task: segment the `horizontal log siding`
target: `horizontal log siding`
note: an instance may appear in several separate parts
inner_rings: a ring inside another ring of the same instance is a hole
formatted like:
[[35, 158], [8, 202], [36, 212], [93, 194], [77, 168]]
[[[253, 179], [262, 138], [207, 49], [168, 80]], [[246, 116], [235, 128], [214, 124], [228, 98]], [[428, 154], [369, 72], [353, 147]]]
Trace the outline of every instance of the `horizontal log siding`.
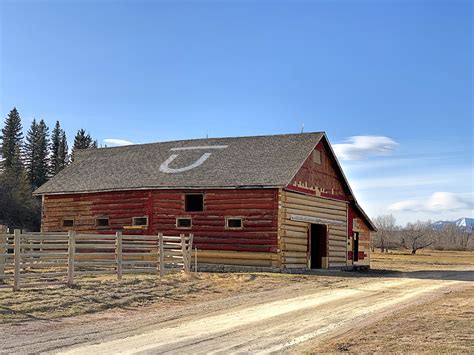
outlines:
[[347, 204], [341, 201], [325, 199], [320, 197], [300, 194], [293, 192], [283, 190], [280, 192], [279, 225], [279, 243], [281, 251], [281, 263], [284, 268], [308, 268], [308, 229], [309, 223], [290, 220], [292, 214], [336, 220], [344, 223], [341, 226], [335, 225], [329, 225], [328, 238], [328, 261], [329, 267], [339, 267], [346, 266], [347, 254]]
[[[71, 218], [74, 219], [74, 230], [83, 233], [100, 233], [109, 234], [118, 230], [122, 230], [123, 225], [131, 225], [133, 217], [143, 216], [147, 215], [148, 211], [147, 206], [148, 196], [147, 192], [109, 192], [107, 193], [79, 194], [71, 195], [52, 195], [44, 197], [42, 216], [42, 231], [47, 232], [54, 232], [67, 231], [71, 229], [70, 227], [62, 227], [62, 220]], [[96, 218], [109, 218], [109, 227], [96, 227]], [[129, 230], [126, 234], [143, 234], [143, 230]]]
[[[131, 226], [133, 217], [148, 216], [149, 226], [138, 230], [126, 230], [126, 234], [155, 234], [160, 232], [166, 235], [178, 235], [182, 233], [194, 233], [194, 245], [203, 253], [198, 253], [200, 263], [212, 263], [233, 265], [278, 267], [278, 189], [252, 189], [244, 190], [216, 190], [188, 191], [182, 190], [162, 190], [96, 193], [86, 194], [45, 196], [43, 206], [42, 230], [46, 232], [57, 231], [66, 231], [72, 228], [62, 227], [62, 219], [73, 218], [75, 225], [74, 229], [81, 232], [94, 233], [108, 233], [122, 230], [123, 226]], [[191, 193], [204, 192], [205, 211], [201, 212], [184, 212], [184, 197], [187, 192]], [[241, 217], [243, 221], [243, 229], [225, 229], [225, 217]], [[177, 229], [176, 224], [176, 217], [192, 217], [192, 229]], [[96, 218], [109, 218], [109, 227], [96, 227]]]
[[[347, 265], [364, 266], [370, 266], [370, 231], [369, 227], [363, 218], [356, 212], [352, 206], [349, 206], [348, 214], [349, 216], [349, 237], [348, 254], [348, 258]], [[352, 246], [353, 240], [353, 232], [359, 232], [359, 260], [353, 263], [352, 261], [353, 259], [353, 244]], [[356, 219], [355, 228], [353, 230], [353, 219]]]
[[[276, 189], [252, 189], [238, 190], [231, 189], [227, 190], [213, 190], [199, 191], [204, 193], [204, 212], [184, 212], [184, 191], [153, 191], [153, 230], [162, 232], [166, 235], [178, 235], [182, 233], [192, 232], [194, 236], [194, 244], [198, 249], [198, 259], [199, 263], [276, 267], [278, 242], [277, 234], [278, 218], [277, 210], [278, 202]], [[243, 222], [243, 229], [225, 229], [225, 217], [241, 217]], [[176, 229], [176, 217], [192, 217], [192, 229]]]
[[[312, 154], [307, 159], [289, 184], [288, 188], [302, 192], [319, 196], [322, 193], [329, 193], [336, 196], [345, 196], [347, 192], [344, 187], [342, 181], [342, 177], [338, 171], [339, 170], [336, 163], [328, 151], [328, 148], [321, 141], [315, 148]], [[320, 163], [315, 163], [314, 154], [318, 154], [320, 157]]]

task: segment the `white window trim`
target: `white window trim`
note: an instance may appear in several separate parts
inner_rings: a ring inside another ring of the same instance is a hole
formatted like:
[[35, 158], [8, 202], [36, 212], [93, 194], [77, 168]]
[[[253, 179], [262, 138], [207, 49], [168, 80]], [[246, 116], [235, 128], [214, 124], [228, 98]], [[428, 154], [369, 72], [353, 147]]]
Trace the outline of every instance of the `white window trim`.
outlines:
[[[176, 220], [175, 225], [177, 229], [192, 229], [193, 225], [193, 221], [192, 217], [188, 216], [184, 216], [180, 217], [176, 217]], [[180, 220], [181, 219], [189, 219], [190, 221], [191, 222], [189, 227], [178, 226], [178, 220]]]
[[[243, 229], [244, 227], [244, 221], [243, 217], [233, 216], [228, 216], [230, 217], [225, 217], [225, 229], [238, 230]], [[241, 222], [241, 226], [239, 227], [229, 227], [228, 222], [229, 219], [239, 219]]]
[[[147, 227], [148, 227], [148, 225], [149, 221], [148, 216], [139, 216], [135, 217], [132, 217], [132, 226]], [[146, 223], [145, 225], [141, 224], [137, 224], [136, 225], [135, 220], [140, 218], [144, 218], [146, 219]]]

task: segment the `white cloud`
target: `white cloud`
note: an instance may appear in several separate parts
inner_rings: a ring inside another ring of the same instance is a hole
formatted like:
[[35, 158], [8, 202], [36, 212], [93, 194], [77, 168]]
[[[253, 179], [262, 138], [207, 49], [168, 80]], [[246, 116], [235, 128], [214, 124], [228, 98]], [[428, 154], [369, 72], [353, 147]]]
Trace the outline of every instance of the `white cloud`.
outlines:
[[353, 136], [348, 138], [345, 143], [336, 144], [332, 145], [337, 157], [343, 160], [358, 160], [366, 158], [370, 156], [381, 156], [390, 154], [399, 144], [392, 139], [385, 136]]
[[115, 139], [111, 138], [109, 139], [104, 139], [103, 141], [105, 145], [113, 147], [116, 146], [120, 146], [131, 145], [135, 143], [129, 141], [120, 139]]
[[407, 211], [412, 212], [417, 212], [421, 211], [434, 213], [439, 212], [466, 210], [474, 208], [474, 195], [471, 193], [461, 193], [439, 192], [434, 192], [432, 195], [424, 199], [403, 200], [395, 203], [389, 206], [389, 210], [399, 212]]

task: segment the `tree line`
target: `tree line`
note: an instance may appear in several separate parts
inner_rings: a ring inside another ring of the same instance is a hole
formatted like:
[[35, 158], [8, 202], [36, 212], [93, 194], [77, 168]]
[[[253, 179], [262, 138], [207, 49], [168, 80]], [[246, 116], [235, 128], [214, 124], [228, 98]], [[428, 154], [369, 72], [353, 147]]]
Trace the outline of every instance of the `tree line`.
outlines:
[[58, 173], [73, 161], [77, 150], [82, 149], [97, 148], [97, 142], [83, 129], [79, 129], [76, 134], [71, 152], [69, 151], [66, 133], [58, 120], [51, 132], [43, 119], [38, 121], [34, 119], [25, 136], [23, 134], [23, 128], [20, 115], [15, 106], [6, 117], [0, 135], [0, 225], [4, 224], [11, 228], [20, 228], [32, 230], [39, 230], [41, 221], [41, 199], [32, 196], [32, 192]]
[[425, 248], [429, 248], [437, 250], [474, 250], [474, 243], [472, 231], [458, 226], [454, 224], [447, 224], [439, 228], [434, 228], [431, 221], [417, 221], [413, 223], [408, 223], [404, 226], [396, 225], [396, 218], [392, 215], [383, 215], [372, 219], [377, 228], [377, 232], [373, 234], [371, 241], [372, 250], [379, 247], [381, 252], [387, 252], [394, 249], [408, 249], [413, 255], [419, 250]]

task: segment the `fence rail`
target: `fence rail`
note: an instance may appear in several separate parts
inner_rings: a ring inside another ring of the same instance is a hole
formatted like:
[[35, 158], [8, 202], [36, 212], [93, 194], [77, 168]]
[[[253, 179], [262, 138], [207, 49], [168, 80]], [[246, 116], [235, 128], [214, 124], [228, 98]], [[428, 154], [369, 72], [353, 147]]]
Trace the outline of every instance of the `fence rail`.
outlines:
[[165, 236], [161, 233], [157, 235], [123, 235], [120, 231], [113, 235], [83, 234], [76, 234], [75, 230], [67, 233], [23, 233], [19, 230], [15, 230], [13, 235], [7, 234], [0, 234], [0, 288], [11, 287], [15, 290], [25, 287], [47, 285], [63, 283], [73, 286], [75, 275], [117, 274], [117, 280], [121, 280], [124, 274], [147, 273], [154, 273], [163, 276], [167, 270], [183, 270], [190, 273], [191, 267], [191, 254], [193, 246], [193, 235]]

